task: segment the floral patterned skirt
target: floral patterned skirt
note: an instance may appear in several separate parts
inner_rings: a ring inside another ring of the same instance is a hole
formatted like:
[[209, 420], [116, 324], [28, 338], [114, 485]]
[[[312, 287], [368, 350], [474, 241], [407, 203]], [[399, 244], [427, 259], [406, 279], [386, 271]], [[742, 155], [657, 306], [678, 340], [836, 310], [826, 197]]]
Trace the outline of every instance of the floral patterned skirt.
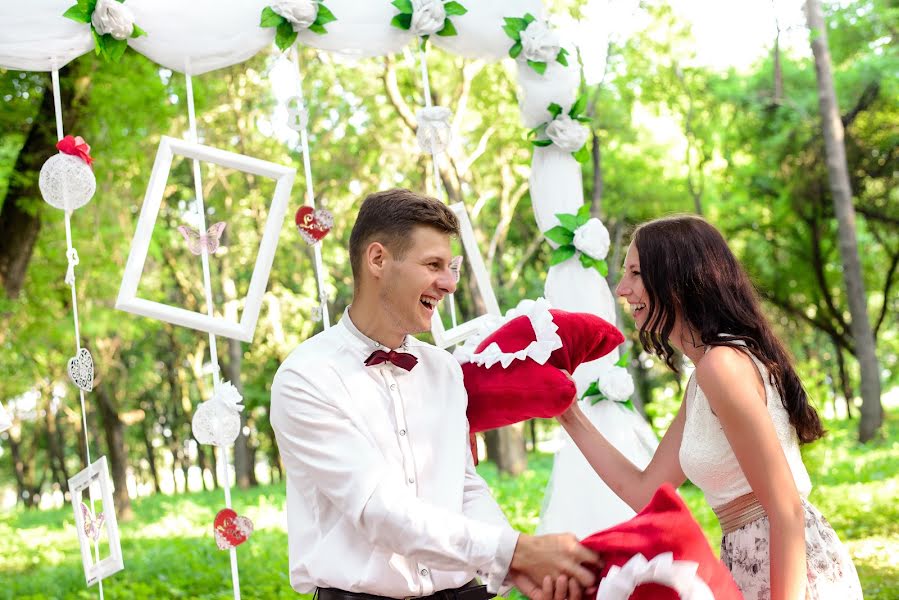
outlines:
[[[859, 600], [863, 598], [860, 582], [855, 568], [847, 551], [830, 525], [817, 509], [803, 499], [805, 518], [807, 569], [808, 578], [806, 600]], [[770, 579], [769, 522], [768, 517], [762, 517], [723, 537], [721, 547], [721, 558], [730, 571], [746, 600], [770, 600]]]

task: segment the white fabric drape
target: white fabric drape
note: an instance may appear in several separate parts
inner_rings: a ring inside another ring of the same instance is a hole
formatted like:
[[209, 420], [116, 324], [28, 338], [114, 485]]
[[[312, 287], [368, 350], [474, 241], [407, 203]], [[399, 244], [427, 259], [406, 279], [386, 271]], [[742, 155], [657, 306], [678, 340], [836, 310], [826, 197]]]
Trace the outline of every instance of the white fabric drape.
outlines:
[[94, 46], [90, 28], [62, 16], [65, 11], [74, 4], [74, 0], [30, 0], [26, 3], [5, 0], [0, 3], [0, 67], [19, 70], [46, 72], [61, 68], [74, 59], [92, 50]]

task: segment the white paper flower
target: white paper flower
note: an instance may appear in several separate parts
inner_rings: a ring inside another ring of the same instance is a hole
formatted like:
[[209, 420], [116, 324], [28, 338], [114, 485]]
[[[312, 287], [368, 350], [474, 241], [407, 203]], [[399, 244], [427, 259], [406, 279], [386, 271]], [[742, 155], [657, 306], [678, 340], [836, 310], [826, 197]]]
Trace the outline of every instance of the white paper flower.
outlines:
[[559, 36], [549, 28], [547, 24], [543, 21], [535, 20], [529, 24], [525, 30], [521, 32], [522, 56], [526, 59], [532, 61], [550, 63], [556, 59], [561, 47]]
[[114, 39], [125, 40], [132, 35], [134, 28], [134, 17], [132, 11], [122, 3], [112, 0], [98, 0], [91, 17], [91, 22], [98, 35], [110, 34]]
[[313, 0], [276, 0], [271, 6], [272, 10], [289, 21], [296, 32], [306, 29], [315, 22], [318, 15], [318, 3]]
[[410, 28], [410, 32], [417, 36], [432, 35], [443, 29], [444, 24], [446, 17], [446, 13], [443, 0], [412, 0], [413, 11]]
[[610, 246], [610, 235], [607, 229], [599, 219], [595, 218], [591, 218], [583, 225], [577, 228], [574, 233], [573, 243], [576, 249], [594, 259], [599, 260], [605, 259], [608, 253]]
[[634, 393], [634, 383], [632, 378], [625, 367], [613, 366], [606, 370], [600, 373], [597, 382], [599, 389], [603, 395], [612, 400], [621, 402], [630, 398]]
[[563, 113], [557, 117], [547, 125], [546, 132], [547, 137], [563, 152], [575, 152], [585, 145], [589, 135], [589, 130], [580, 122]]
[[416, 134], [418, 143], [422, 151], [433, 155], [444, 152], [449, 145], [451, 129], [449, 121], [452, 115], [450, 109], [443, 107], [436, 106], [419, 109], [417, 113], [418, 128]]

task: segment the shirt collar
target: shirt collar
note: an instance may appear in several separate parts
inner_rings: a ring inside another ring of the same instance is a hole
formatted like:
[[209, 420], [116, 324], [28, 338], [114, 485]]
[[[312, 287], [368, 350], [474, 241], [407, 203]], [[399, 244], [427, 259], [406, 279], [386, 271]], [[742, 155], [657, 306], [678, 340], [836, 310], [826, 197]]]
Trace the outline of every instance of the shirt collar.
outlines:
[[[345, 310], [340, 322], [351, 335], [354, 341], [361, 342], [370, 352], [379, 349], [389, 350], [389, 348], [377, 341], [370, 338], [360, 331], [357, 326], [353, 323], [349, 313], [349, 305]], [[410, 341], [410, 336], [406, 335], [399, 351], [409, 351], [411, 346]]]

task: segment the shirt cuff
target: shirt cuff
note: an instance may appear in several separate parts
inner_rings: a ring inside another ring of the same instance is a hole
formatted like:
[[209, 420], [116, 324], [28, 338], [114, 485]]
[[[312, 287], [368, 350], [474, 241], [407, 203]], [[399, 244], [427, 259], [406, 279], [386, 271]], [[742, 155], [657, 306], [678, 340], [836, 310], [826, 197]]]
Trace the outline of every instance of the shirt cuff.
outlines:
[[499, 539], [495, 557], [492, 561], [477, 572], [486, 585], [488, 592], [499, 595], [503, 595], [511, 589], [512, 585], [506, 581], [519, 535], [519, 532], [509, 526], [502, 531]]

